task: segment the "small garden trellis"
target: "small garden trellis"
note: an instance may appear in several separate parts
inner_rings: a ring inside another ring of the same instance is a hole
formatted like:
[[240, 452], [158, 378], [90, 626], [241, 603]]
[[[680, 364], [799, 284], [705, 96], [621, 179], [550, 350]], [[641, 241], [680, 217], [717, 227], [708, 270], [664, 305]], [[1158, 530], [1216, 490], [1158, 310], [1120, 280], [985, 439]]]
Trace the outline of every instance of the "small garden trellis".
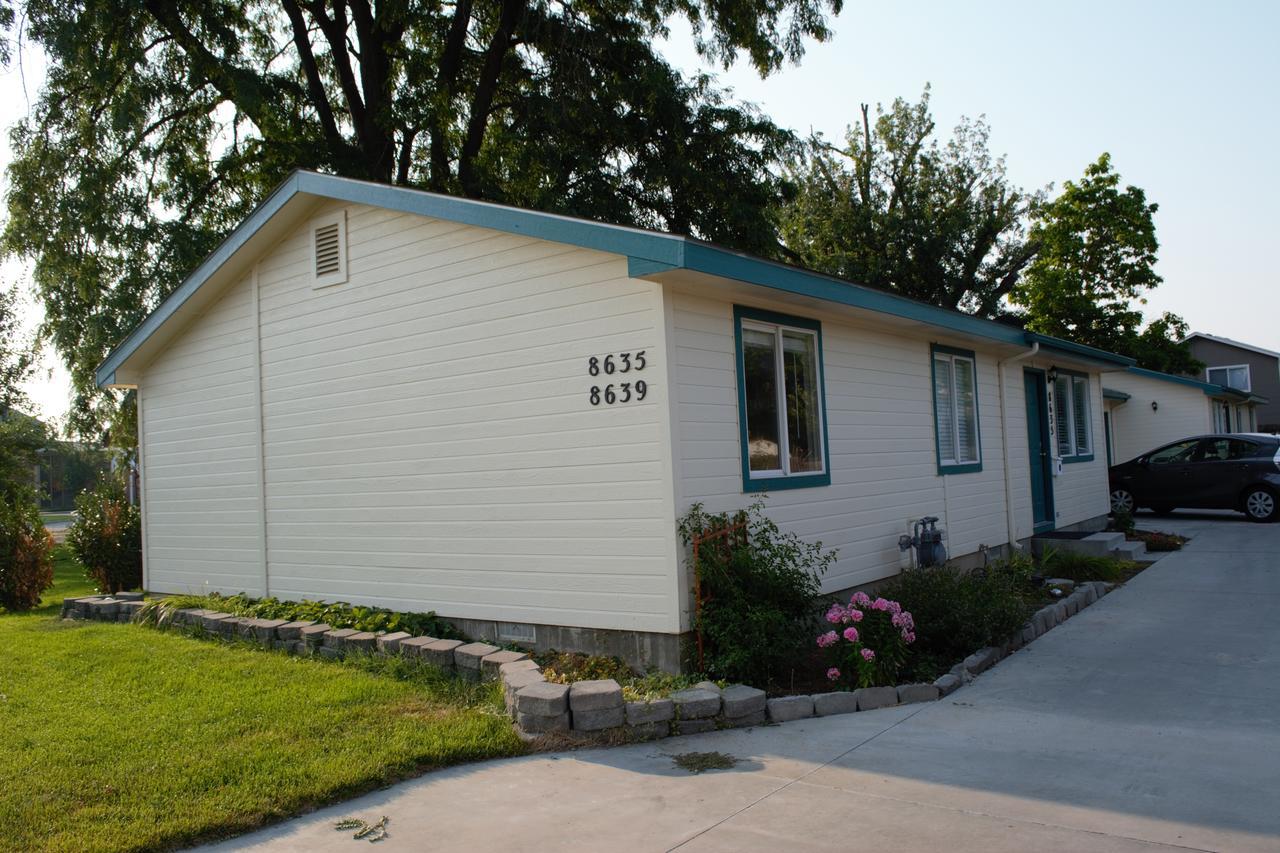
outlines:
[[694, 586], [695, 602], [695, 631], [699, 671], [705, 670], [704, 655], [704, 642], [701, 617], [704, 605], [708, 599], [704, 592], [701, 558], [701, 551], [703, 544], [711, 542], [722, 555], [727, 564], [734, 549], [746, 547], [748, 540], [748, 521], [745, 513], [738, 513], [736, 523], [701, 534], [693, 536], [691, 540], [693, 565], [695, 578]]

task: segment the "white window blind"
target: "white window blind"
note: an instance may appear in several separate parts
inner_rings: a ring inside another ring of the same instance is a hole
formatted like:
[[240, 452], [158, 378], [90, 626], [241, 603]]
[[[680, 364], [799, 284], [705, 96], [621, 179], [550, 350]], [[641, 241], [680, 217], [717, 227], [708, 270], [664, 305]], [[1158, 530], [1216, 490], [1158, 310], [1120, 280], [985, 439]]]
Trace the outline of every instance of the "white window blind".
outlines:
[[939, 463], [944, 466], [972, 465], [980, 462], [980, 441], [978, 433], [975, 367], [972, 357], [937, 350], [933, 357], [934, 403]]
[[1059, 456], [1066, 459], [1091, 455], [1092, 450], [1092, 427], [1090, 411], [1089, 379], [1083, 376], [1059, 374], [1054, 384], [1056, 424], [1055, 437]]

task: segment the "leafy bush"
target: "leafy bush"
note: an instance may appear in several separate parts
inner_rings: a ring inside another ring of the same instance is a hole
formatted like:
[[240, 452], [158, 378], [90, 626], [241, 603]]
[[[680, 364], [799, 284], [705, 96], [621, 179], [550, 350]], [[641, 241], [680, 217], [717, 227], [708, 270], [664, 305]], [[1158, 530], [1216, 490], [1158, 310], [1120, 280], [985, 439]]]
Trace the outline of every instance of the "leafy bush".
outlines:
[[1061, 578], [1077, 581], [1104, 581], [1113, 582], [1122, 580], [1126, 573], [1132, 572], [1136, 567], [1132, 562], [1109, 557], [1089, 555], [1071, 551], [1046, 549], [1041, 558], [1041, 571], [1045, 577]]
[[142, 582], [141, 519], [139, 509], [128, 502], [122, 480], [109, 475], [100, 481], [96, 489], [80, 493], [75, 502], [78, 518], [68, 531], [67, 541], [71, 549], [99, 590], [111, 594], [140, 587]]
[[157, 600], [144, 607], [137, 618], [144, 623], [164, 625], [171, 621], [173, 612], [183, 609], [208, 609], [244, 617], [323, 622], [335, 628], [350, 628], [362, 631], [404, 631], [417, 636], [430, 636], [442, 639], [467, 639], [462, 633], [433, 612], [419, 613], [401, 612], [369, 606], [354, 606], [344, 602], [284, 601], [274, 598], [255, 599], [242, 594], [223, 596], [216, 593], [204, 596], [175, 596]]
[[11, 611], [29, 610], [39, 604], [41, 594], [53, 585], [52, 537], [44, 527], [33, 495], [15, 492], [4, 500], [0, 500], [0, 605]]
[[1001, 643], [1024, 624], [1033, 609], [1033, 589], [1030, 579], [1034, 566], [1027, 557], [1015, 556], [985, 568], [962, 572], [946, 566], [906, 570], [880, 589], [884, 598], [896, 600], [914, 616], [916, 638], [906, 670], [912, 677], [924, 679], [944, 672], [953, 664], [980, 648]]
[[824, 650], [829, 663], [826, 673], [828, 680], [852, 687], [895, 685], [908, 659], [908, 646], [916, 641], [914, 617], [898, 603], [881, 597], [873, 600], [861, 590], [854, 594], [847, 606], [835, 602], [826, 613], [825, 620], [835, 627], [818, 636], [817, 645]]
[[1112, 512], [1111, 522], [1109, 526], [1110, 529], [1117, 532], [1123, 532], [1127, 535], [1135, 532], [1135, 523], [1134, 518], [1131, 512], [1123, 511]]
[[[819, 577], [835, 558], [835, 552], [823, 550], [821, 543], [807, 544], [793, 534], [784, 534], [764, 514], [764, 503], [757, 502], [746, 510], [731, 514], [707, 514], [701, 504], [694, 504], [678, 524], [682, 540], [687, 547], [701, 539], [695, 571], [701, 578], [701, 607], [694, 615], [694, 629], [703, 641], [701, 666], [695, 656], [691, 669], [700, 669], [712, 677], [767, 687], [783, 679], [810, 650], [818, 605]], [[738, 525], [742, 528], [719, 535]]]

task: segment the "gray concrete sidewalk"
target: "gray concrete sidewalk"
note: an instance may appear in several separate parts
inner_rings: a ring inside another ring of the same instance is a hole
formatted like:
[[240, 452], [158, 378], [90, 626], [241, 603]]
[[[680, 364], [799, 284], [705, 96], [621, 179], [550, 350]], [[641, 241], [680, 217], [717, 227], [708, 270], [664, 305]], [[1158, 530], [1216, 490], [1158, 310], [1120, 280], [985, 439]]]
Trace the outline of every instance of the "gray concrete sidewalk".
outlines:
[[[1192, 543], [942, 702], [603, 750], [588, 750], [468, 765], [433, 774], [229, 842], [218, 849], [285, 850], [351, 850], [358, 843], [331, 828], [340, 817], [389, 818], [390, 836], [379, 849], [544, 851], [662, 850], [715, 851], [868, 849], [974, 851], [1280, 850], [1280, 530], [1280, 525], [1253, 525], [1235, 517], [1204, 515], [1139, 520], [1142, 527], [1195, 535]], [[736, 769], [692, 775], [672, 767], [671, 753], [720, 750], [741, 759]]]

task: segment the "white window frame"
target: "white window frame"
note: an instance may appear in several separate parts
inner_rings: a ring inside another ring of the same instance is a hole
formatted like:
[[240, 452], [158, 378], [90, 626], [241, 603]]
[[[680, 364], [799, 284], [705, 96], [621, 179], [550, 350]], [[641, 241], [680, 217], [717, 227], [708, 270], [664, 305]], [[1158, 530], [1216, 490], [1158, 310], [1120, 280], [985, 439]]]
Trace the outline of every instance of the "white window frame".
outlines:
[[[1057, 421], [1066, 425], [1070, 453], [1063, 453], [1056, 434], [1053, 436], [1054, 448], [1064, 462], [1087, 461], [1094, 456], [1093, 433], [1091, 380], [1090, 376], [1068, 371], [1059, 371], [1053, 384], [1055, 399], [1055, 413]], [[1082, 383], [1084, 395], [1084, 415], [1087, 427], [1085, 433], [1087, 440], [1087, 447], [1082, 449], [1077, 445], [1076, 434], [1075, 407], [1074, 403], [1077, 390], [1077, 382]], [[1067, 391], [1066, 399], [1058, 400], [1058, 383], [1065, 378]]]
[[[1243, 391], [1251, 392], [1251, 370], [1249, 364], [1234, 364], [1232, 365], [1223, 365], [1206, 367], [1206, 381], [1210, 383]], [[1213, 371], [1220, 370], [1224, 370], [1228, 372], [1228, 381], [1230, 377], [1230, 370], [1244, 369], [1245, 373], [1246, 385], [1243, 387], [1238, 387], [1225, 383], [1214, 382], [1210, 377]]]
[[[781, 470], [749, 470], [750, 480], [816, 477], [827, 475], [825, 423], [825, 401], [821, 373], [820, 334], [815, 330], [783, 323], [773, 323], [744, 317], [739, 320], [743, 332], [749, 330], [773, 335], [775, 339], [776, 401], [779, 432], [779, 455]], [[786, 388], [783, 343], [783, 331], [806, 335], [813, 339], [819, 395], [818, 422], [818, 445], [821, 468], [817, 470], [797, 472], [790, 471], [790, 439], [786, 400]], [[747, 423], [746, 435], [750, 435], [750, 425]], [[745, 409], [743, 414], [744, 422], [747, 416]], [[745, 393], [745, 375], [743, 380]]]
[[[933, 381], [931, 389], [934, 405], [934, 425], [939, 467], [943, 469], [965, 468], [982, 465], [982, 447], [978, 409], [978, 390], [976, 357], [957, 353], [944, 348], [935, 348], [932, 354], [934, 362]], [[972, 459], [959, 459], [961, 409], [956, 378], [956, 366], [958, 362], [968, 363], [972, 378], [974, 399], [972, 433], [975, 439], [976, 456]], [[938, 402], [937, 398], [936, 365], [938, 361], [950, 362], [950, 392], [952, 404], [952, 444], [950, 457], [944, 454], [937, 423]], [[940, 473], [956, 473], [944, 470]]]

